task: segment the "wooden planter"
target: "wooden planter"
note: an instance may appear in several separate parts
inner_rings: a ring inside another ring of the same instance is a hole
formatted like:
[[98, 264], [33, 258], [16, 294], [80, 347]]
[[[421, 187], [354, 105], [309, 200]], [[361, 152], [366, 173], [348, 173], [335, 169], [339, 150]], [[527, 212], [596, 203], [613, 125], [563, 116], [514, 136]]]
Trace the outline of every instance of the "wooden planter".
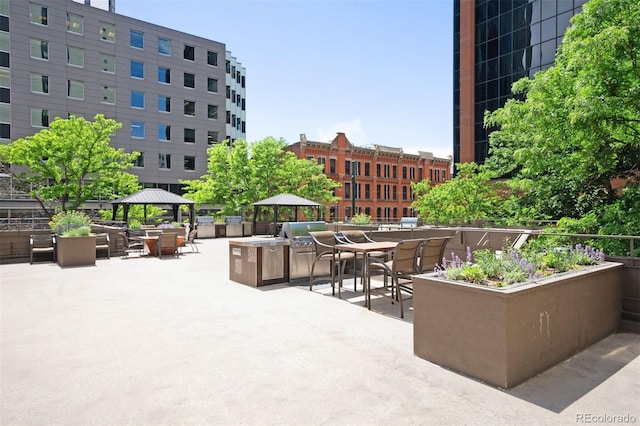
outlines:
[[499, 289], [441, 279], [431, 274], [415, 276], [413, 281], [414, 333], [414, 353], [419, 357], [502, 388], [511, 388], [585, 349], [591, 345], [618, 330], [621, 316], [622, 264], [608, 262], [582, 270], [557, 275], [537, 281]]
[[96, 261], [96, 235], [72, 237], [65, 237], [58, 235], [56, 237], [57, 262], [61, 267], [74, 266], [80, 266], [95, 265]]

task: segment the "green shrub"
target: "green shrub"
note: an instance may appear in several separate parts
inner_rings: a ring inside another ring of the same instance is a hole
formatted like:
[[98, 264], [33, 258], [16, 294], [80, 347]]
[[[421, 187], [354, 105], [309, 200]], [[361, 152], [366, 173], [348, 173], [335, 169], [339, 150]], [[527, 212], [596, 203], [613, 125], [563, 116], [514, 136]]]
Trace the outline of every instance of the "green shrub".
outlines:
[[64, 236], [81, 236], [90, 234], [90, 226], [92, 222], [89, 216], [79, 211], [73, 210], [64, 211], [54, 215], [49, 223], [50, 229], [55, 233]]

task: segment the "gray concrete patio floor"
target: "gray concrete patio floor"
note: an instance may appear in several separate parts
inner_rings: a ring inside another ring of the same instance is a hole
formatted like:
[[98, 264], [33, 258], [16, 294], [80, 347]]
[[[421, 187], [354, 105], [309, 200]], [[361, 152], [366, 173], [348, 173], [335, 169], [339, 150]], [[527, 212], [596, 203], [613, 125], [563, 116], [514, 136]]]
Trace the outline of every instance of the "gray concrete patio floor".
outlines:
[[228, 279], [228, 239], [197, 240], [200, 253], [188, 252], [177, 258], [125, 258], [99, 259], [95, 267], [61, 268], [52, 263], [1, 265], [0, 368], [1, 397], [0, 420], [1, 425], [85, 424], [134, 425], [220, 424], [239, 425], [347, 424], [364, 425], [427, 424], [457, 425], [462, 424], [548, 425], [622, 421], [640, 423], [640, 335], [614, 334], [576, 356], [506, 392], [427, 362], [413, 355], [411, 312], [401, 321], [397, 305], [391, 305], [388, 298], [376, 298], [371, 312], [362, 306], [362, 295], [347, 281], [343, 299], [331, 296], [327, 283], [309, 291], [305, 283], [255, 288], [233, 282]]

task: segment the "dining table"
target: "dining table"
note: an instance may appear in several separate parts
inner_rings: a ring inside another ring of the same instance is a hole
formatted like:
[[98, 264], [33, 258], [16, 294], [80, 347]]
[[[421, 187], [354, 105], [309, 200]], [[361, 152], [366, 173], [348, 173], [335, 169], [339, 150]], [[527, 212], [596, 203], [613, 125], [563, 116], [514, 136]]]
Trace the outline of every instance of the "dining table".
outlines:
[[[393, 250], [398, 245], [398, 241], [382, 241], [378, 242], [353, 243], [341, 244], [337, 244], [334, 246], [338, 254], [338, 259], [341, 252], [350, 252], [363, 255], [363, 272], [365, 300], [365, 305], [369, 310], [371, 307], [371, 293], [369, 275], [369, 254], [373, 252], [388, 252]], [[340, 298], [341, 287], [338, 285], [338, 292]], [[341, 276], [338, 281], [341, 282]]]

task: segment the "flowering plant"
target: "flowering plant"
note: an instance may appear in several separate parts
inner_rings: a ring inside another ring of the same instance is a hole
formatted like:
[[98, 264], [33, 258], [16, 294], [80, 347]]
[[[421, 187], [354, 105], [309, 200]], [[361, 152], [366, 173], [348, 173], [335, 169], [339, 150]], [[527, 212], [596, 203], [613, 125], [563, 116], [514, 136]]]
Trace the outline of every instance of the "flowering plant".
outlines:
[[441, 266], [436, 266], [435, 271], [440, 277], [453, 280], [458, 280], [495, 287], [500, 287], [535, 279], [557, 273], [577, 269], [585, 265], [592, 265], [604, 261], [604, 252], [577, 243], [575, 246], [549, 249], [539, 252], [511, 249], [493, 252], [485, 249], [473, 252], [467, 247], [466, 262], [462, 260], [452, 252], [450, 261], [443, 257]]
[[53, 216], [49, 224], [51, 230], [55, 233], [64, 236], [85, 236], [90, 235], [91, 229], [90, 227], [91, 223], [90, 217], [80, 211], [72, 210], [63, 211]]

